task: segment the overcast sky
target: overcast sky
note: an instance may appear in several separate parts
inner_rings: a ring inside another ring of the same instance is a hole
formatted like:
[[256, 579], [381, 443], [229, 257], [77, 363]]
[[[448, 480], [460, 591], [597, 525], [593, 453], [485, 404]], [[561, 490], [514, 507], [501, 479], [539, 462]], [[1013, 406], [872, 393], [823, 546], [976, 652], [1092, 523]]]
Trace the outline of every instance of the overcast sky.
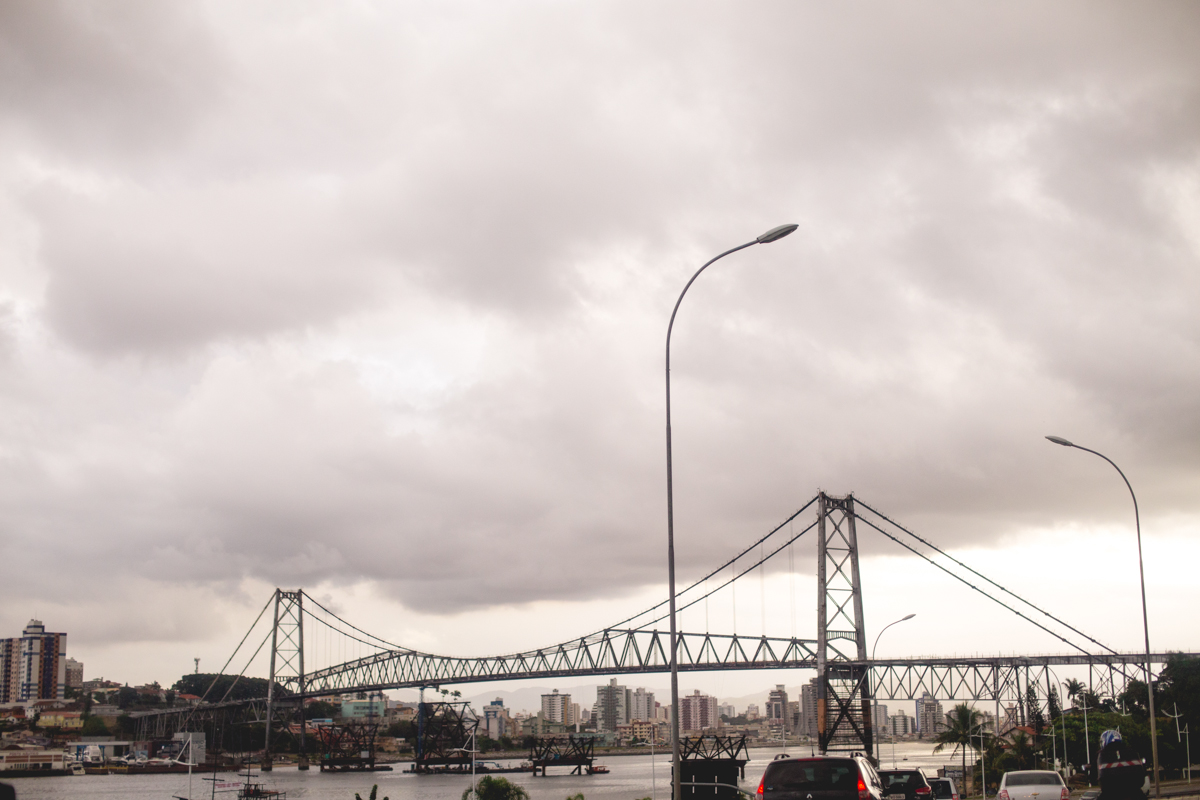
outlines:
[[[672, 352], [678, 565], [685, 581], [720, 563], [823, 490], [855, 495], [1116, 647], [1142, 646], [1132, 505], [1120, 476], [1099, 458], [1043, 440], [1057, 433], [1113, 457], [1136, 488], [1142, 513], [1153, 649], [1200, 649], [1191, 609], [1200, 603], [1194, 572], [1200, 536], [1200, 7], [1192, 3], [500, 3], [106, 2], [11, 0], [0, 8], [0, 635], [16, 635], [31, 616], [65, 632], [88, 677], [164, 681], [224, 662], [274, 587], [305, 588], [377, 635], [434, 653], [483, 655], [551, 644], [620, 620], [666, 596], [663, 346], [670, 310], [687, 279], [704, 261], [783, 222], [800, 225], [790, 238], [737, 253], [707, 271], [689, 292], [676, 324]], [[1059, 652], [1064, 648], [963, 595], [886, 540], [862, 536], [869, 634], [910, 609], [919, 613], [880, 653]], [[779, 612], [783, 635], [815, 636], [812, 543], [728, 607], [743, 631]], [[754, 676], [753, 685], [806, 679]]]

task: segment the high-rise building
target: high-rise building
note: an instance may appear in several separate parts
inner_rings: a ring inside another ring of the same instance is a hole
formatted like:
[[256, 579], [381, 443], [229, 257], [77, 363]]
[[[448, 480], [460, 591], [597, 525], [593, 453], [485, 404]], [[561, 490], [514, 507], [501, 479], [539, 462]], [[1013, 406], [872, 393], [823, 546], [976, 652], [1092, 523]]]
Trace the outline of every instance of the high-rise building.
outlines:
[[813, 678], [801, 688], [801, 724], [799, 733], [815, 738], [818, 734], [817, 705], [817, 678]]
[[941, 704], [928, 693], [924, 692], [916, 702], [916, 715], [917, 731], [924, 736], [935, 736], [945, 724]]
[[495, 740], [510, 734], [512, 723], [504, 706], [502, 698], [497, 698], [483, 707], [484, 715], [484, 728], [487, 736]]
[[746, 709], [745, 716], [747, 720], [757, 720], [760, 716], [759, 707], [755, 704], [748, 704]]
[[718, 727], [719, 721], [717, 714], [717, 702], [715, 697], [702, 695], [699, 690], [695, 690], [693, 695], [680, 698], [680, 729], [686, 731], [698, 731]]
[[77, 689], [82, 688], [84, 666], [82, 662], [77, 661], [72, 658], [67, 658], [65, 664], [66, 686]]
[[909, 716], [902, 710], [897, 710], [896, 713], [890, 716], [888, 722], [888, 729], [892, 736], [901, 736], [910, 735], [916, 732], [915, 723], [914, 718]]
[[876, 703], [873, 717], [875, 730], [884, 731], [888, 729], [888, 705]]
[[788, 722], [788, 697], [785, 686], [781, 684], [769, 692], [765, 708], [766, 708], [765, 716], [769, 725], [775, 725], [790, 729]]
[[632, 700], [632, 692], [625, 687], [617, 684], [617, 678], [612, 678], [608, 686], [597, 686], [597, 699], [593, 711], [596, 718], [596, 730], [616, 732], [617, 726], [629, 723]]
[[555, 688], [552, 693], [541, 695], [542, 716], [546, 721], [567, 724], [574, 724], [575, 720], [571, 700], [571, 694], [561, 694]]
[[718, 715], [724, 717], [733, 718], [737, 716], [735, 708], [733, 704], [722, 704], [718, 703]]
[[0, 640], [0, 703], [25, 702], [42, 699], [61, 699], [65, 698], [66, 676], [66, 633], [47, 633], [42, 621], [31, 619], [21, 637]]
[[631, 701], [630, 720], [654, 721], [655, 717], [656, 702], [654, 693], [639, 687], [638, 689], [634, 690], [631, 696]]

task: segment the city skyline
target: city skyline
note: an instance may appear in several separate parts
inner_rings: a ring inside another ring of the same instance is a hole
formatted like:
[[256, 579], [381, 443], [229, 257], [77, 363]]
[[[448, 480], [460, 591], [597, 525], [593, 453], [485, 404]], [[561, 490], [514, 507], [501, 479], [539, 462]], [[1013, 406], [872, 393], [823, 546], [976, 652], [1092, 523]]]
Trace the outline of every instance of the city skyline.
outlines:
[[[600, 7], [466, 2], [448, 7], [132, 3], [118, 16], [71, 4], [14, 2], [3, 6], [0, 126], [0, 554], [7, 564], [0, 630], [14, 637], [31, 617], [70, 635], [69, 653], [95, 675], [139, 684], [221, 667], [275, 587], [304, 589], [363, 629], [408, 649], [481, 657], [554, 645], [601, 629], [666, 599], [663, 345], [672, 302], [701, 263], [782, 223], [800, 225], [788, 239], [730, 255], [696, 281], [673, 329], [672, 390], [677, 567], [686, 585], [758, 538], [820, 491], [855, 495], [1019, 594], [1123, 652], [1143, 647], [1132, 502], [1118, 475], [1098, 458], [1046, 442], [1056, 434], [1107, 454], [1128, 474], [1140, 503], [1151, 649], [1200, 651], [1183, 609], [1200, 606], [1200, 585], [1175, 567], [1200, 556], [1200, 55], [1186, 34], [1200, 24], [1196, 5], [1099, 3], [805, 7], [619, 3]], [[918, 615], [881, 638], [879, 656], [1063, 652], [1063, 646], [881, 538], [860, 536], [868, 635], [909, 612]], [[815, 548], [806, 540], [737, 592], [684, 612], [682, 628], [815, 638]], [[748, 695], [762, 676], [732, 672], [686, 680], [714, 698]]]

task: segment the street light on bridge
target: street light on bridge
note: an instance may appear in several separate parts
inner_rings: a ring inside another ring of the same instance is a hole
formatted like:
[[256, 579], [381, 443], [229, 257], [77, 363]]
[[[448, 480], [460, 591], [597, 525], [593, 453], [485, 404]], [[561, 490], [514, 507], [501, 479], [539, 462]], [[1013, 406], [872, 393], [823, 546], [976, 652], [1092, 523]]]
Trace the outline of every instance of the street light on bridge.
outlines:
[[666, 456], [667, 478], [668, 546], [671, 700], [672, 788], [672, 800], [681, 800], [681, 768], [678, 677], [675, 565], [673, 533], [673, 495], [670, 385], [670, 351], [671, 335], [675, 318], [683, 298], [692, 284], [707, 267], [726, 256], [754, 245], [774, 242], [797, 230], [798, 224], [785, 224], [774, 228], [760, 235], [756, 239], [723, 252], [703, 265], [686, 284], [675, 305], [670, 318], [666, 339], [665, 382], [666, 392]]
[[[875, 654], [879, 640], [885, 631], [892, 626], [911, 619], [915, 617], [916, 613], [911, 613], [906, 616], [890, 623], [881, 629], [873, 645], [871, 655], [872, 667], [874, 666]], [[877, 697], [873, 691], [872, 698], [873, 702], [871, 726], [871, 730], [875, 730], [878, 722], [878, 706]], [[893, 768], [895, 768], [894, 734], [891, 736], [893, 744]]]
[[1111, 459], [1101, 453], [1076, 444], [1064, 438], [1052, 435], [1044, 437], [1057, 445], [1079, 449], [1097, 456], [1106, 461], [1117, 470], [1129, 489], [1134, 505], [1137, 540], [1139, 572], [1143, 618], [1145, 653], [1146, 658], [1144, 667], [1147, 687], [1155, 797], [1161, 797], [1159, 781], [1159, 765], [1157, 745], [1155, 710], [1153, 690], [1153, 678], [1151, 672], [1151, 655], [1148, 630], [1148, 623], [1140, 526], [1140, 519], [1136, 497], [1131, 485], [1124, 473]]

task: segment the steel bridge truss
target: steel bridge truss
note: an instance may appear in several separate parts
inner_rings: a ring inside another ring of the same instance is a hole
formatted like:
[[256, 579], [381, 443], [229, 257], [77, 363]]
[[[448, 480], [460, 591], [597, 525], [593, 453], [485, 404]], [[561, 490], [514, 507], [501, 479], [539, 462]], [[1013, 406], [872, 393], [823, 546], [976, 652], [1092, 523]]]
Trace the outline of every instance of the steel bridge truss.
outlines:
[[[406, 650], [383, 652], [308, 674], [303, 691], [297, 678], [276, 676], [278, 683], [293, 693], [314, 696], [353, 691], [431, 686], [511, 679], [663, 672], [669, 671], [669, 633], [655, 630], [627, 629], [608, 629], [593, 635], [549, 648], [508, 655], [476, 658], [446, 657]], [[816, 667], [816, 640], [680, 632], [677, 652], [680, 671]], [[852, 650], [831, 645], [832, 658], [848, 661], [855, 656]]]

